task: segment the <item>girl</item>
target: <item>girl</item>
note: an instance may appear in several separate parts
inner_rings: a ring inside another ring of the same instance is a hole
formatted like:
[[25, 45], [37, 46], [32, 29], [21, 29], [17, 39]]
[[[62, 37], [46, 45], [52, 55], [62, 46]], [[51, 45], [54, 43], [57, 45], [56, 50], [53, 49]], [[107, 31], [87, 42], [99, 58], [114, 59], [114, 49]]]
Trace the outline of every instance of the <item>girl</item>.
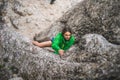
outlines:
[[67, 27], [64, 27], [61, 33], [60, 31], [54, 38], [53, 37], [51, 41], [47, 41], [39, 43], [40, 42], [35, 41], [31, 42], [35, 45], [41, 47], [52, 47], [55, 51], [55, 53], [61, 55], [59, 56], [63, 56], [65, 51], [67, 50], [74, 44], [75, 40], [74, 36], [72, 34], [71, 28]]

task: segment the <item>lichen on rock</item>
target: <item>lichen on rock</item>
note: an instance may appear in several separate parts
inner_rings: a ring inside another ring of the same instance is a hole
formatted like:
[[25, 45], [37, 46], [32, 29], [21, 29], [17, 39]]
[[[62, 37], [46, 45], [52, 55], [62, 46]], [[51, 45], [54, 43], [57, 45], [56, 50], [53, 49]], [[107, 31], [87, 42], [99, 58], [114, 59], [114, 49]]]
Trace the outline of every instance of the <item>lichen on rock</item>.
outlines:
[[[118, 80], [120, 79], [119, 75], [120, 71], [120, 47], [119, 42], [120, 44], [119, 35], [120, 35], [119, 30], [120, 30], [119, 25], [120, 16], [119, 12], [120, 4], [119, 0], [100, 0], [102, 1], [94, 0], [85, 0], [73, 7], [67, 12], [59, 19], [52, 24], [46, 31], [43, 31], [36, 36], [35, 37], [36, 40], [41, 40], [53, 37], [64, 27], [67, 26], [71, 27], [73, 31], [73, 35], [76, 37], [76, 41], [74, 45], [67, 51], [64, 58], [62, 59], [57, 55], [44, 48], [42, 48], [35, 46], [30, 42], [32, 42], [31, 38], [25, 36], [21, 33], [19, 31], [21, 28], [21, 20], [17, 22], [17, 23], [13, 21], [16, 17], [25, 19], [24, 18], [26, 15], [21, 14], [21, 10], [24, 6], [23, 5], [19, 11], [17, 8], [15, 14], [12, 10], [13, 5], [14, 1], [18, 1], [19, 2], [18, 0], [14, 0], [6, 1], [8, 0], [4, 0], [0, 2], [0, 56], [0, 79], [3, 80], [21, 79], [26, 80], [109, 80], [111, 79]], [[17, 29], [13, 28], [13, 27], [14, 22], [16, 27], [20, 27]], [[13, 22], [12, 25], [9, 20], [10, 17]], [[18, 76], [15, 79], [14, 75]], [[3, 17], [7, 17], [8, 19], [3, 19], [5, 18]], [[29, 15], [27, 16], [29, 17], [33, 14]], [[22, 4], [22, 2], [18, 4]], [[16, 5], [19, 3], [15, 4]]]

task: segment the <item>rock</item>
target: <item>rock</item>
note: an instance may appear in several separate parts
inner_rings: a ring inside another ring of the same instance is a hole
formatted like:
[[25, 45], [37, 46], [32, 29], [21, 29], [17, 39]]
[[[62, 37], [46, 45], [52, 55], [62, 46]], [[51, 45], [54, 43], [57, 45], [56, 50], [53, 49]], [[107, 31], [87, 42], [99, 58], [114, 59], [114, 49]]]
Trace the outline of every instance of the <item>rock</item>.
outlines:
[[[72, 53], [72, 56], [67, 56], [66, 59], [63, 60], [59, 58], [59, 56], [52, 53], [43, 49], [36, 47], [32, 45], [31, 44], [29, 39], [27, 39], [21, 35], [17, 33], [8, 27], [7, 26], [3, 26], [5, 27], [0, 31], [1, 41], [1, 47], [2, 52], [0, 55], [1, 55], [1, 59], [5, 59], [4, 58], [4, 57], [8, 57], [8, 62], [6, 63], [2, 60], [2, 63], [9, 64], [10, 65], [7, 65], [8, 68], [13, 66], [13, 65], [20, 71], [16, 74], [20, 74], [20, 76], [24, 79], [30, 79], [28, 80], [36, 79], [34, 80], [41, 79], [47, 79], [51, 80], [62, 79], [83, 79], [87, 80], [88, 78], [93, 80], [96, 79], [100, 80], [107, 79], [109, 80], [112, 77], [110, 76], [118, 78], [119, 74], [116, 72], [119, 72], [119, 56], [120, 58], [119, 51], [119, 46], [115, 45], [112, 44], [106, 41], [102, 36], [94, 34], [85, 35], [83, 38], [86, 40], [85, 45], [84, 43], [85, 50], [81, 51], [78, 52], [80, 53], [77, 53], [78, 51]], [[76, 50], [76, 49], [77, 48], [73, 49]], [[114, 72], [114, 76], [113, 74]]]
[[[119, 37], [120, 33], [119, 20], [120, 16], [118, 12], [120, 4], [119, 4], [120, 2], [118, 1], [106, 0], [100, 1], [88, 0], [84, 0], [83, 2], [78, 4], [71, 10], [65, 13], [65, 15], [53, 24], [48, 32], [47, 37], [55, 36], [65, 25], [70, 26], [72, 29], [76, 38], [76, 48], [71, 53], [72, 56], [69, 56], [69, 57], [65, 59], [69, 61], [80, 62], [84, 62], [89, 63], [91, 62], [96, 63], [100, 65], [105, 65], [100, 67], [99, 66], [100, 72], [101, 74], [98, 73], [96, 74], [97, 80], [109, 80], [110, 78], [115, 79], [119, 79], [118, 75], [117, 75], [119, 72], [119, 70], [115, 72], [112, 72], [115, 66], [117, 67], [119, 67], [119, 63], [118, 59], [120, 51], [119, 52], [120, 46], [120, 42]], [[45, 32], [43, 32], [44, 36], [46, 35]], [[42, 35], [38, 37], [42, 37]], [[97, 77], [101, 75], [101, 77]], [[98, 71], [99, 73], [99, 70], [95, 70]], [[108, 72], [105, 71], [108, 70]], [[92, 72], [91, 72], [91, 73], [95, 74]], [[103, 73], [104, 75], [104, 76], [102, 75]], [[52, 33], [55, 32], [54, 34]], [[86, 35], [89, 34], [91, 35]], [[114, 61], [115, 59], [115, 63]], [[117, 62], [118, 60], [118, 64]], [[114, 66], [112, 66], [113, 64]], [[103, 68], [104, 66], [104, 70]], [[90, 65], [89, 66], [90, 68]]]
[[15, 19], [11, 18], [10, 19], [10, 20], [12, 24], [15, 29], [20, 29], [18, 28], [19, 22], [19, 21]]
[[[53, 5], [50, 5], [49, 2], [51, 1], [41, 0], [35, 0], [37, 1], [31, 0], [32, 1], [26, 0], [4, 0], [2, 1], [1, 2], [1, 3], [4, 2], [3, 4], [4, 6], [1, 5], [1, 10], [0, 10], [2, 14], [2, 16], [6, 16], [4, 17], [1, 18], [1, 19], [4, 23], [5, 21], [7, 25], [12, 26], [16, 30], [18, 31], [25, 36], [26, 36], [32, 39], [35, 34], [37, 34], [45, 29], [49, 28], [51, 24], [59, 18], [69, 9], [76, 4], [82, 0], [73, 0], [71, 1], [67, 0], [55, 1], [57, 2]], [[66, 5], [63, 5], [63, 3], [66, 3]], [[11, 20], [12, 19], [14, 20]]]
[[[120, 78], [119, 76], [120, 72], [120, 55], [119, 34], [119, 14], [115, 11], [119, 11], [119, 8], [120, 2], [116, 0], [117, 1], [109, 0], [103, 0], [99, 1], [95, 0], [85, 0], [81, 3], [80, 3], [67, 12], [66, 12], [64, 16], [58, 20], [53, 24], [51, 26], [48, 30], [44, 31], [36, 37], [36, 40], [41, 40], [41, 39], [46, 37], [50, 38], [55, 36], [62, 28], [66, 26], [70, 26], [72, 29], [76, 38], [76, 42], [74, 46], [67, 52], [65, 58], [61, 59], [59, 56], [48, 50], [48, 52], [46, 49], [37, 47], [32, 44], [32, 40], [25, 36], [24, 36], [18, 32], [12, 27], [3, 21], [0, 22], [0, 75], [0, 79], [3, 80], [16, 79], [11, 77], [15, 74], [19, 75], [21, 79], [26, 80], [111, 80], [109, 79], [115, 80], [119, 80]], [[22, 16], [22, 15], [15, 14], [15, 13], [8, 9], [6, 17], [8, 15], [9, 15]], [[5, 17], [1, 11], [0, 12], [0, 16], [1, 18]], [[0, 5], [5, 6], [5, 3], [1, 1]], [[12, 3], [13, 0], [8, 1], [4, 0], [8, 3]], [[5, 7], [5, 10], [7, 10], [8, 7]], [[11, 7], [14, 5], [8, 5]]]
[[120, 18], [119, 12], [120, 6], [119, 1], [107, 0], [96, 1], [92, 0], [85, 0], [81, 3], [80, 3], [75, 7], [71, 10], [67, 12], [66, 13], [61, 19], [61, 21], [65, 21], [67, 22], [66, 24], [71, 27], [74, 31], [76, 37], [80, 39], [78, 41], [80, 40], [83, 35], [91, 33], [101, 34], [102, 35], [110, 42], [114, 44], [115, 44], [119, 45], [120, 43], [120, 26], [119, 28]]
[[10, 80], [23, 80], [23, 78], [19, 77], [15, 74], [13, 74], [13, 78], [9, 79]]
[[22, 80], [24, 79], [17, 77], [19, 78], [13, 78], [8, 80]]

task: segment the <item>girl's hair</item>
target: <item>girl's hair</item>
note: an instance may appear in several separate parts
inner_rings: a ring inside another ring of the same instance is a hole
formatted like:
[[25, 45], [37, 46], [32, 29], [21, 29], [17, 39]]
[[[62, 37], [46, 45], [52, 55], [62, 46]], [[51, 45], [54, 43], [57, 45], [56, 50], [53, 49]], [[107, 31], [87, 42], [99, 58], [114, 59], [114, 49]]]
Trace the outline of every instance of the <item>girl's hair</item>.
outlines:
[[72, 31], [70, 27], [64, 27], [62, 30], [62, 34], [63, 36], [65, 32], [70, 32], [72, 35]]

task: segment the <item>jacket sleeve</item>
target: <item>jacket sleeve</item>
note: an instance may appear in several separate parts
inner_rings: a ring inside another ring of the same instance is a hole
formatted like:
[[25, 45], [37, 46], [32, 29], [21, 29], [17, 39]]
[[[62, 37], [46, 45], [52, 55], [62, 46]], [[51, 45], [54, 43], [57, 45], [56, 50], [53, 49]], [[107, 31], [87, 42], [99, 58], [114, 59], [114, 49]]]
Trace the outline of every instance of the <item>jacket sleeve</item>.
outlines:
[[52, 43], [52, 47], [57, 53], [59, 49], [60, 51], [59, 43], [60, 45], [60, 34], [56, 34], [58, 35], [55, 37], [53, 42]]

